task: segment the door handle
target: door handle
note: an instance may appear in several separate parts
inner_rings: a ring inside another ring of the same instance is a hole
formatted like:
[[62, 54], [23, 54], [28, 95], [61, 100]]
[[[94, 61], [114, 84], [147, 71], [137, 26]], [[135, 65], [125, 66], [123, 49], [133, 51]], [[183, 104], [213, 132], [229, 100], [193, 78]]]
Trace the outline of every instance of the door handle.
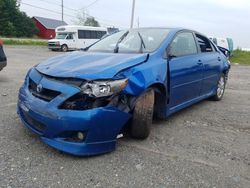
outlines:
[[200, 60], [199, 59], [197, 64], [199, 65], [202, 65], [202, 61]]
[[218, 57], [218, 61], [221, 61], [221, 59], [222, 58]]

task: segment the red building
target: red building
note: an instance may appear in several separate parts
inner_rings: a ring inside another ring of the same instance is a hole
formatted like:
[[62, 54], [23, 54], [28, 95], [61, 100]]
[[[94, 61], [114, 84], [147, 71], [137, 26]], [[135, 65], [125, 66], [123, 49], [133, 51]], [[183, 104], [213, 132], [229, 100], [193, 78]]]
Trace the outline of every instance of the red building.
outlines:
[[63, 21], [47, 18], [45, 18], [36, 16], [32, 18], [35, 24], [39, 31], [38, 36], [41, 38], [46, 39], [50, 39], [55, 37], [55, 29], [60, 26], [65, 25], [67, 25], [67, 23]]

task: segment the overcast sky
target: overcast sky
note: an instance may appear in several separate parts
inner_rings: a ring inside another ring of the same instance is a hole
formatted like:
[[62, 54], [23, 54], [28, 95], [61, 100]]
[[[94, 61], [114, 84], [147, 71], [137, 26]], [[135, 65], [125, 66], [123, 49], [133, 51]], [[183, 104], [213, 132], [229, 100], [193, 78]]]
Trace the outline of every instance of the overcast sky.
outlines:
[[[183, 27], [193, 29], [203, 33], [209, 36], [226, 37], [232, 37], [236, 46], [250, 48], [250, 0], [136, 0], [134, 27], [137, 27], [139, 17], [139, 23], [140, 27], [150, 26]], [[117, 26], [121, 28], [128, 28], [130, 23], [132, 0], [64, 0], [65, 11], [65, 20], [68, 24], [72, 24], [75, 19], [76, 14], [84, 7], [89, 6], [87, 9], [88, 14], [95, 17], [102, 26]], [[40, 16], [57, 19], [61, 19], [61, 7], [60, 9], [61, 0], [21, 0], [21, 11], [25, 12], [30, 16]], [[50, 10], [43, 10], [35, 7], [39, 7]]]

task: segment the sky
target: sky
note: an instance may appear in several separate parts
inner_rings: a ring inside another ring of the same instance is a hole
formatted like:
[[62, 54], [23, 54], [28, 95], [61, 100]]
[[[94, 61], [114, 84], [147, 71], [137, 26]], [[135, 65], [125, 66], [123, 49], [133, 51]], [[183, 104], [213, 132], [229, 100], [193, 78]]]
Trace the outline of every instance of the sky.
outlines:
[[[223, 37], [230, 37], [234, 40], [235, 47], [250, 48], [250, 0], [136, 0], [135, 7], [135, 12], [134, 27], [138, 27], [138, 22], [140, 27], [160, 26], [167, 27], [182, 27], [192, 29], [201, 32], [208, 36]], [[124, 29], [130, 27], [132, 0], [64, 0], [64, 20], [69, 24], [75, 23], [77, 15], [81, 13], [85, 10], [87, 14], [93, 16], [103, 26], [115, 26]], [[19, 0], [21, 3], [20, 9], [25, 12], [30, 16], [40, 16], [61, 20], [61, 0]]]

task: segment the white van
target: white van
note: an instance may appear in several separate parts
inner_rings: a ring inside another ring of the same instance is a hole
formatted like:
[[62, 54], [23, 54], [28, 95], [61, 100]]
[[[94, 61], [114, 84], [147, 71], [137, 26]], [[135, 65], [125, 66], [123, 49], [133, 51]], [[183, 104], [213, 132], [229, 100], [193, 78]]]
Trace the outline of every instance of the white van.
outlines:
[[234, 46], [233, 39], [231, 38], [225, 38], [213, 37], [209, 37], [210, 39], [211, 40], [218, 46], [226, 49], [229, 50], [231, 56], [233, 54]]
[[67, 25], [65, 26], [61, 26], [56, 28], [56, 35], [55, 39], [52, 39], [48, 41], [48, 48], [52, 50], [61, 50], [63, 51], [74, 50], [88, 47], [89, 46], [100, 39], [107, 33], [107, 29], [105, 28], [99, 27], [81, 26], [71, 25]]
[[209, 38], [212, 39], [212, 40], [216, 45], [224, 48], [228, 50], [229, 50], [229, 47], [228, 42], [226, 38], [211, 37]]

